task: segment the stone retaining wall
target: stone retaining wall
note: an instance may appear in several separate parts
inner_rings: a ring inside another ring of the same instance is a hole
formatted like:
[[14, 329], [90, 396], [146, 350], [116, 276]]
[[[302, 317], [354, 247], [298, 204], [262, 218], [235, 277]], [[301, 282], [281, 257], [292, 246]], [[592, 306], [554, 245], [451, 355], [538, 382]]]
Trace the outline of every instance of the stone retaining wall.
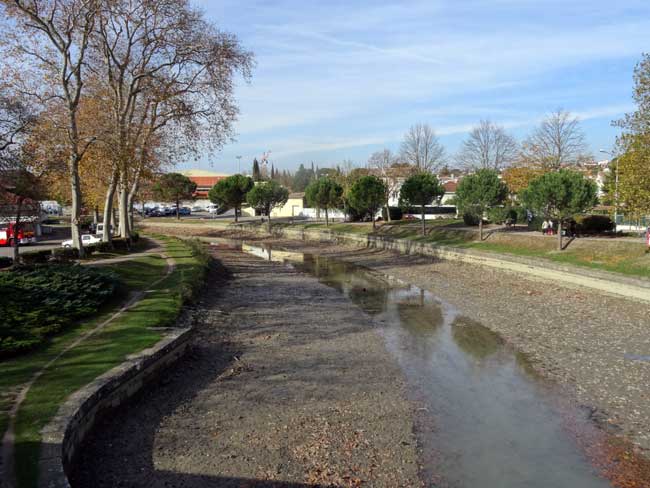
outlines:
[[55, 418], [42, 430], [42, 446], [39, 464], [39, 487], [56, 488], [70, 488], [66, 472], [73, 462], [78, 448], [99, 418], [124, 403], [146, 385], [161, 374], [163, 370], [178, 360], [190, 348], [191, 329], [178, 329], [170, 332], [154, 346], [129, 357], [125, 362], [101, 376], [85, 387], [72, 395], [61, 407]]

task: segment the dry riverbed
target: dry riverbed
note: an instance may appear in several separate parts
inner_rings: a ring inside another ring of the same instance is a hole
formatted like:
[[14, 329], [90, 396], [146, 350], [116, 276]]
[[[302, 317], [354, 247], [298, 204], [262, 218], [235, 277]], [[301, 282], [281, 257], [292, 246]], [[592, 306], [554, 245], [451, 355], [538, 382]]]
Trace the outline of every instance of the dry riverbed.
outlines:
[[336, 291], [310, 277], [283, 266], [237, 252], [220, 250], [215, 253], [227, 270], [215, 271], [198, 311], [197, 335], [193, 354], [175, 366], [161, 383], [148, 389], [137, 400], [105, 421], [85, 446], [73, 477], [73, 486], [116, 487], [285, 487], [328, 486], [419, 487], [416, 442], [413, 432], [413, 406], [407, 401], [402, 375], [386, 351], [380, 336], [374, 332], [372, 321]]
[[455, 307], [465, 316], [477, 321], [495, 331], [527, 356], [538, 371], [567, 388], [580, 402], [594, 410], [594, 417], [609, 430], [626, 436], [648, 456], [650, 452], [650, 308], [647, 304], [583, 289], [489, 268], [448, 261], [442, 262], [423, 257], [398, 255], [392, 252], [327, 244], [306, 243], [283, 240], [266, 240], [276, 246], [346, 260], [403, 280], [430, 291]]

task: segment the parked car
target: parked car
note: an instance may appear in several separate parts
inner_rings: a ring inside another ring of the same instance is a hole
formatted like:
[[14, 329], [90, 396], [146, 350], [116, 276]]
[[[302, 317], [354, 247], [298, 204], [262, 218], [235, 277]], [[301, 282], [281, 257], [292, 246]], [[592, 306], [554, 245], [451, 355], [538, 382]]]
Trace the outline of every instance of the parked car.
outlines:
[[178, 211], [179, 215], [186, 216], [192, 215], [191, 214], [191, 209], [188, 207], [180, 207]]
[[[101, 238], [90, 234], [85, 234], [81, 236], [82, 246], [87, 246], [96, 244], [101, 242]], [[62, 248], [69, 248], [73, 247], [73, 241], [72, 239], [66, 240], [61, 243]]]
[[197, 205], [194, 205], [191, 209], [192, 212], [200, 212], [205, 211], [205, 208]]
[[[98, 223], [96, 226], [94, 234], [98, 236], [102, 236], [104, 232], [104, 224], [102, 223]], [[113, 232], [113, 227], [111, 224], [110, 229], [110, 231]]]
[[218, 211], [218, 205], [214, 204], [210, 204], [207, 208], [207, 211], [211, 214], [216, 214]]

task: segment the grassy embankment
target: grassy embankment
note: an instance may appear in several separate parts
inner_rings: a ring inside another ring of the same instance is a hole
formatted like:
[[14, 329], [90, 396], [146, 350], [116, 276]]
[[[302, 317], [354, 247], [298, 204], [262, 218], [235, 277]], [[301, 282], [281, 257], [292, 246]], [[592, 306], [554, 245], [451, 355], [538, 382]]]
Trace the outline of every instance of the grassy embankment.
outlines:
[[[167, 254], [176, 261], [176, 269], [155, 286], [150, 285], [165, 275], [166, 261], [158, 255], [146, 256], [105, 266], [117, 274], [128, 292], [148, 291], [144, 298], [106, 327], [62, 355], [34, 382], [18, 412], [15, 425], [15, 466], [19, 487], [35, 487], [37, 483], [41, 430], [51, 419], [68, 396], [92, 381], [100, 375], [123, 362], [127, 356], [152, 346], [161, 339], [162, 333], [154, 328], [173, 325], [185, 301], [191, 298], [203, 282], [209, 259], [198, 244], [161, 236]], [[8, 425], [8, 411], [17, 390], [79, 337], [106, 320], [120, 308], [126, 296], [122, 296], [103, 307], [93, 319], [82, 322], [78, 326], [52, 338], [46, 346], [30, 354], [0, 363], [3, 373], [0, 377], [0, 431], [4, 433]]]
[[[556, 250], [557, 237], [535, 234], [511, 232], [501, 232], [491, 233], [491, 229], [486, 229], [484, 241], [479, 243], [477, 231], [469, 230], [458, 220], [427, 221], [427, 235], [422, 237], [419, 222], [401, 221], [380, 225], [373, 234], [378, 235], [461, 248], [473, 249], [502, 254], [507, 254], [540, 259], [540, 264], [547, 260], [558, 263], [608, 271], [636, 277], [650, 278], [650, 256], [646, 254], [641, 239], [636, 240], [608, 238], [590, 239], [577, 239], [571, 242], [565, 250], [560, 252]], [[329, 229], [338, 232], [373, 235], [372, 223], [340, 223], [330, 225]], [[308, 229], [326, 229], [325, 224], [292, 224], [296, 227], [300, 225]]]

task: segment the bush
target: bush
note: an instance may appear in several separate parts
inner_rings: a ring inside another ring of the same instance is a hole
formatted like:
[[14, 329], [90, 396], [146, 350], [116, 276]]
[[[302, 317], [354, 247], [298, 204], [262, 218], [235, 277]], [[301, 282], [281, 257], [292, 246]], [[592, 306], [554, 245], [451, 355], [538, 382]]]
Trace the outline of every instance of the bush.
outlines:
[[0, 258], [0, 269], [8, 268], [8, 267], [12, 266], [13, 262], [12, 258], [3, 256], [1, 257]]
[[513, 207], [514, 212], [515, 211], [517, 222], [522, 223], [524, 223], [528, 221], [528, 210], [522, 206], [517, 206]]
[[576, 223], [578, 232], [584, 234], [601, 234], [613, 231], [614, 229], [614, 223], [609, 216], [601, 215], [587, 215], [583, 216], [578, 216], [574, 219]]
[[493, 207], [488, 210], [488, 218], [492, 223], [501, 224], [505, 222], [509, 219], [514, 222], [516, 222], [518, 217], [517, 213], [515, 209], [511, 207]]
[[542, 228], [542, 224], [544, 220], [548, 220], [546, 219], [538, 216], [534, 216], [532, 220], [528, 223], [528, 230], [531, 231], [536, 231], [541, 232]]
[[105, 253], [113, 251], [113, 246], [111, 242], [99, 242], [94, 246], [96, 250], [96, 252], [101, 253]]
[[[456, 207], [452, 206], [425, 206], [425, 215], [455, 215], [457, 211]], [[421, 207], [407, 207], [404, 211], [404, 213], [415, 215], [421, 215]]]
[[479, 224], [479, 217], [475, 213], [469, 212], [465, 212], [463, 215], [463, 220], [465, 224], [465, 225], [472, 226], [478, 226]]
[[137, 231], [133, 231], [131, 235], [131, 239], [133, 243], [135, 243], [139, 241], [140, 237], [139, 233]]
[[113, 238], [112, 240], [112, 244], [113, 250], [118, 251], [128, 251], [129, 249], [129, 245], [126, 239], [124, 238]]
[[77, 259], [79, 258], [79, 253], [78, 249], [74, 248], [56, 248], [51, 251], [52, 256], [55, 261], [65, 262]]
[[95, 313], [99, 307], [114, 294], [117, 288], [117, 280], [112, 273], [95, 268], [72, 265], [43, 265], [19, 268], [13, 271], [0, 273], [0, 309], [4, 310], [0, 324], [0, 359], [21, 353], [33, 348], [53, 334], [60, 332], [75, 323], [78, 319]]
[[34, 264], [46, 264], [52, 255], [52, 251], [48, 250], [43, 251], [31, 252], [27, 252], [23, 253], [20, 257], [23, 264], [29, 265]]
[[[401, 220], [403, 216], [403, 212], [401, 208], [400, 207], [396, 207], [390, 206], [389, 209], [390, 216], [390, 220]], [[388, 218], [385, 206], [383, 209], [382, 207], [382, 219], [385, 221], [389, 220], [388, 219]]]

